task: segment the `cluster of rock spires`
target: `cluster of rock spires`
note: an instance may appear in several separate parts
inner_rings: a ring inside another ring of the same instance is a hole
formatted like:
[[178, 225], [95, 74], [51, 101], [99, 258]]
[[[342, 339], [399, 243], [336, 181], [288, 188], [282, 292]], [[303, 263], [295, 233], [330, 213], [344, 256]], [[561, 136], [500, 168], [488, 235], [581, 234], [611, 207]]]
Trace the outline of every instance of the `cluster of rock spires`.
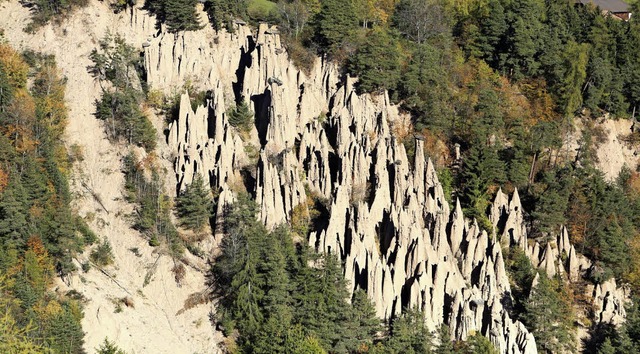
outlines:
[[[516, 189], [510, 202], [500, 189], [497, 194], [492, 207], [490, 217], [493, 224], [497, 229], [504, 230], [501, 237], [503, 244], [511, 246], [516, 245], [523, 249], [534, 267], [544, 271], [550, 277], [561, 275], [570, 282], [577, 282], [585, 278], [589, 272], [593, 271], [595, 266], [588, 258], [576, 252], [575, 248], [570, 242], [567, 229], [563, 226], [556, 239], [548, 242], [543, 249], [538, 242], [527, 239], [527, 230], [524, 223], [523, 214], [519, 196]], [[595, 321], [601, 323], [610, 323], [616, 325], [623, 323], [626, 316], [624, 305], [629, 296], [629, 289], [625, 287], [617, 287], [614, 277], [596, 286], [587, 283], [587, 293], [591, 293], [595, 314]]]
[[[404, 146], [394, 136], [394, 126], [406, 119], [386, 94], [375, 96], [356, 94], [352, 78], [341, 79], [337, 68], [318, 59], [310, 74], [296, 69], [289, 60], [277, 33], [262, 24], [255, 36], [248, 27], [238, 25], [234, 33], [206, 31], [159, 35], [144, 44], [148, 85], [167, 93], [188, 79], [201, 88], [211, 90], [206, 104], [193, 111], [187, 94], [182, 94], [179, 117], [168, 127], [167, 142], [172, 154], [178, 190], [191, 182], [195, 174], [203, 174], [218, 193], [219, 216], [224, 206], [232, 202], [239, 185], [248, 188], [260, 206], [260, 218], [269, 228], [290, 221], [293, 209], [308, 198], [309, 192], [328, 200], [329, 219], [309, 236], [309, 245], [317, 250], [338, 254], [345, 263], [345, 276], [355, 288], [365, 289], [373, 301], [378, 316], [387, 319], [399, 313], [402, 308], [418, 306], [425, 311], [427, 324], [431, 331], [445, 323], [456, 338], [463, 339], [477, 331], [487, 336], [502, 353], [536, 353], [536, 341], [521, 322], [513, 321], [504, 305], [511, 293], [502, 253], [502, 246], [518, 245], [523, 248], [533, 264], [550, 275], [560, 273], [575, 281], [593, 265], [570, 244], [566, 230], [543, 248], [536, 242], [529, 242], [517, 190], [510, 200], [501, 191], [497, 194], [490, 217], [496, 230], [505, 230], [499, 235], [490, 235], [464, 216], [459, 201], [451, 211], [431, 160], [425, 157], [422, 140], [416, 139], [415, 158], [409, 158]], [[624, 320], [624, 292], [611, 281], [593, 288], [593, 299], [599, 321], [618, 323]], [[255, 113], [255, 126], [249, 136], [241, 136], [227, 119], [227, 109], [243, 99]]]

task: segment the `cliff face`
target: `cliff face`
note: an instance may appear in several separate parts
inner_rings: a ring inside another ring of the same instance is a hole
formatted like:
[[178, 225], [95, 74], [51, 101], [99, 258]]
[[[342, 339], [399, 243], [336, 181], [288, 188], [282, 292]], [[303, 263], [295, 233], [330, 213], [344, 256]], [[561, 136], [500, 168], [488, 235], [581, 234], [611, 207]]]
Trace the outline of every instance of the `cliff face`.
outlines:
[[[91, 63], [89, 55], [107, 32], [119, 33], [132, 45], [141, 49], [144, 42], [156, 34], [155, 20], [142, 10], [136, 9], [116, 14], [102, 1], [91, 1], [88, 7], [79, 10], [58, 26], [47, 25], [34, 34], [23, 33], [24, 26], [29, 23], [29, 10], [16, 1], [8, 1], [0, 3], [0, 25], [8, 42], [19, 51], [29, 49], [55, 55], [58, 68], [67, 79], [65, 98], [69, 110], [64, 142], [68, 147], [77, 144], [82, 150], [83, 160], [75, 164], [70, 183], [74, 207], [100, 238], [106, 237], [112, 245], [115, 264], [100, 271], [94, 267], [86, 273], [81, 271], [55, 286], [54, 290], [63, 294], [73, 289], [85, 297], [82, 323], [85, 334], [85, 350], [91, 354], [107, 337], [128, 353], [215, 353], [222, 336], [209, 325], [210, 306], [202, 304], [184, 312], [185, 302], [190, 295], [206, 289], [205, 280], [206, 263], [193, 257], [188, 257], [185, 278], [178, 285], [171, 270], [175, 264], [172, 258], [154, 248], [137, 232], [131, 228], [131, 222], [127, 216], [134, 211], [133, 206], [125, 201], [123, 193], [124, 178], [121, 172], [121, 161], [127, 149], [108, 140], [101, 122], [94, 117], [94, 101], [101, 96], [100, 85], [86, 69]], [[88, 252], [77, 256], [76, 265], [79, 269], [90, 256]], [[132, 307], [122, 306], [119, 312], [117, 303], [126, 297]]]
[[[67, 141], [85, 146], [85, 157], [74, 189], [81, 215], [94, 214], [93, 228], [112, 241], [118, 266], [109, 271], [110, 278], [94, 270], [71, 279], [68, 286], [87, 296], [84, 324], [89, 352], [107, 336], [128, 351], [181, 353], [212, 350], [221, 339], [208, 324], [209, 306], [200, 306], [183, 312], [183, 304], [189, 294], [204, 290], [203, 263], [196, 258], [180, 287], [170, 277], [171, 259], [155, 253], [122, 217], [132, 207], [122, 200], [122, 175], [119, 171], [120, 150], [107, 140], [93, 115], [93, 101], [100, 95], [99, 87], [85, 69], [90, 63], [87, 56], [108, 29], [123, 33], [130, 43], [143, 51], [148, 86], [169, 94], [189, 80], [194, 87], [212, 91], [206, 104], [193, 111], [187, 94], [182, 96], [178, 119], [170, 124], [159, 150], [172, 171], [166, 180], [178, 191], [191, 182], [195, 174], [202, 174], [218, 194], [218, 216], [239, 189], [248, 188], [260, 206], [260, 218], [269, 228], [290, 221], [293, 209], [312, 194], [327, 200], [328, 216], [309, 237], [308, 244], [318, 251], [338, 254], [345, 263], [345, 275], [353, 287], [367, 290], [380, 318], [389, 318], [406, 306], [418, 306], [425, 310], [430, 330], [447, 324], [456, 338], [463, 339], [475, 331], [489, 337], [502, 353], [536, 353], [535, 339], [520, 322], [512, 320], [506, 308], [511, 291], [502, 253], [503, 246], [519, 245], [535, 265], [551, 275], [560, 273], [577, 282], [592, 264], [576, 252], [565, 231], [544, 247], [528, 240], [517, 190], [510, 199], [499, 191], [492, 208], [491, 220], [496, 228], [495, 236], [483, 231], [474, 220], [466, 219], [457, 200], [450, 206], [430, 160], [424, 156], [422, 140], [416, 139], [416, 155], [410, 158], [393, 134], [409, 120], [386, 96], [356, 95], [353, 78], [342, 79], [337, 68], [319, 59], [310, 73], [301, 72], [290, 63], [276, 30], [261, 25], [257, 33], [245, 26], [236, 26], [234, 34], [206, 29], [195, 32], [171, 34], [153, 29], [154, 20], [138, 8], [113, 16], [104, 4], [96, 2], [67, 21], [64, 32], [49, 26], [32, 36], [20, 32], [29, 12], [13, 1], [0, 10], [0, 17], [9, 19], [7, 38], [17, 47], [53, 52], [69, 81], [67, 96], [71, 108]], [[611, 281], [590, 290], [598, 321], [620, 323], [624, 318], [625, 291]], [[241, 135], [228, 122], [227, 109], [243, 99], [255, 113], [255, 125], [249, 135]], [[134, 298], [135, 308], [122, 315], [114, 314], [111, 301], [126, 296]], [[216, 234], [204, 244], [214, 253], [222, 235]], [[97, 193], [107, 207], [102, 209], [90, 192]], [[136, 256], [130, 249], [137, 248], [143, 256]]]
[[[416, 139], [416, 156], [411, 160], [392, 132], [394, 127], [407, 120], [385, 95], [356, 95], [353, 78], [341, 80], [336, 68], [319, 60], [309, 75], [299, 71], [289, 62], [276, 30], [262, 24], [255, 35], [247, 27], [237, 26], [234, 34], [220, 33], [214, 39], [215, 49], [209, 50], [188, 39], [192, 34], [157, 38], [145, 51], [149, 82], [162, 82], [163, 74], [174, 78], [185, 74], [184, 59], [167, 64], [167, 58], [188, 58], [186, 66], [195, 69], [191, 74], [201, 78], [202, 88], [213, 90], [207, 104], [192, 111], [187, 94], [182, 96], [179, 119], [169, 126], [168, 143], [174, 154], [174, 169], [179, 189], [190, 182], [197, 172], [208, 178], [213, 189], [220, 190], [219, 211], [232, 200], [237, 185], [243, 182], [260, 206], [260, 218], [269, 228], [290, 221], [292, 209], [307, 198], [308, 191], [327, 199], [329, 218], [308, 239], [309, 245], [319, 251], [338, 254], [345, 264], [345, 275], [354, 288], [366, 289], [380, 318], [389, 318], [405, 307], [417, 306], [425, 310], [429, 328], [434, 330], [442, 324], [448, 325], [456, 338], [464, 339], [473, 332], [482, 332], [504, 353], [536, 353], [535, 339], [520, 322], [513, 321], [504, 306], [511, 292], [502, 254], [502, 246], [517, 245], [524, 249], [534, 265], [552, 276], [560, 272], [576, 282], [591, 265], [569, 242], [566, 230], [544, 248], [528, 240], [517, 190], [510, 199], [499, 191], [492, 209], [491, 220], [499, 234], [490, 236], [474, 221], [465, 219], [458, 201], [453, 208], [447, 202], [433, 165], [423, 154], [423, 141]], [[599, 321], [618, 323], [624, 319], [623, 304], [626, 294], [611, 281], [590, 290]], [[255, 112], [255, 125], [251, 135], [243, 140], [227, 120], [226, 110], [235, 100], [244, 100]], [[245, 146], [253, 146], [259, 153], [250, 158]], [[216, 234], [212, 252], [222, 236]], [[201, 53], [197, 58], [183, 53]]]

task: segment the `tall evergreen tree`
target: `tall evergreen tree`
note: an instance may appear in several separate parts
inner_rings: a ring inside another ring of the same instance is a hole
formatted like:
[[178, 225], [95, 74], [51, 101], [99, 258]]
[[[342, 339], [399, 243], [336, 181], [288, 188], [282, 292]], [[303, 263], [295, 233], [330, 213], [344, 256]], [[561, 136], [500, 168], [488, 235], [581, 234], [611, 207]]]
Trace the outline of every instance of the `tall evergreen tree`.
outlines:
[[547, 353], [557, 353], [565, 351], [570, 351], [574, 348], [573, 331], [573, 317], [571, 305], [568, 301], [566, 291], [560, 279], [549, 279], [545, 273], [540, 273], [538, 277], [539, 281], [532, 289], [529, 298], [524, 305], [526, 310], [522, 318], [524, 322], [535, 337], [538, 349]]
[[544, 0], [523, 0], [509, 3], [510, 8], [507, 17], [509, 28], [507, 32], [506, 43], [507, 52], [501, 59], [504, 74], [515, 78], [520, 79], [526, 76], [535, 76], [539, 74], [540, 67], [539, 56], [542, 50], [544, 41], [544, 29], [543, 20], [544, 14]]
[[424, 312], [416, 309], [407, 309], [404, 313], [392, 320], [390, 327], [390, 335], [385, 344], [386, 349], [390, 352], [395, 353], [427, 353], [431, 352], [432, 340], [432, 336], [425, 324]]
[[320, 46], [322, 52], [331, 55], [336, 55], [339, 51], [347, 49], [346, 46], [348, 42], [353, 40], [356, 32], [359, 26], [357, 17], [352, 1], [336, 0], [326, 0], [322, 2], [322, 7], [316, 18], [316, 26], [317, 41]]
[[358, 76], [359, 80], [357, 85], [360, 92], [372, 92], [384, 90], [395, 89], [400, 75], [400, 62], [398, 53], [399, 51], [398, 45], [392, 37], [384, 30], [373, 30], [365, 37], [365, 43], [361, 45], [355, 55], [350, 59], [349, 66], [350, 71]]
[[450, 331], [448, 325], [442, 324], [438, 331], [438, 335], [439, 343], [436, 347], [434, 351], [435, 354], [453, 354], [455, 353], [453, 345], [451, 338]]
[[162, 0], [164, 8], [165, 20], [168, 28], [170, 32], [187, 31], [193, 31], [202, 28], [202, 26], [199, 22], [199, 18], [195, 7], [199, 0]]
[[204, 185], [204, 181], [201, 175], [197, 174], [192, 181], [176, 199], [176, 209], [178, 217], [182, 226], [197, 232], [202, 231], [205, 226], [208, 222], [211, 215], [212, 200], [209, 192]]

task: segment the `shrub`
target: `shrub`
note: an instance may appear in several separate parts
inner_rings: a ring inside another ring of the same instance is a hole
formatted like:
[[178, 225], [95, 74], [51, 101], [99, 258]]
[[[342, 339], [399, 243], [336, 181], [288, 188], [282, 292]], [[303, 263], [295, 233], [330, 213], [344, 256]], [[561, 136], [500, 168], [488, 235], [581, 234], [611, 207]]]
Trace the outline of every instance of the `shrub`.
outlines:
[[105, 237], [101, 243], [91, 252], [90, 257], [91, 261], [92, 261], [99, 266], [104, 267], [109, 265], [114, 262], [114, 258], [111, 245], [107, 238]]
[[228, 118], [229, 124], [236, 128], [242, 132], [247, 133], [251, 129], [251, 125], [253, 118], [253, 114], [245, 102], [241, 100], [242, 101], [233, 108], [228, 111]]
[[175, 281], [177, 284], [181, 284], [182, 281], [186, 275], [186, 270], [183, 264], [181, 263], [180, 263], [175, 265], [172, 269], [172, 271], [174, 275]]
[[95, 102], [96, 108], [96, 117], [101, 120], [105, 121], [105, 127], [111, 140], [124, 139], [130, 144], [135, 144], [145, 148], [145, 150], [150, 151], [154, 149], [156, 145], [156, 130], [146, 116], [142, 112], [136, 97], [136, 93], [129, 89], [121, 92], [111, 92], [105, 91], [101, 99]]
[[28, 32], [32, 32], [52, 21], [59, 22], [65, 18], [74, 10], [85, 6], [88, 4], [88, 0], [34, 0], [26, 2], [31, 5], [33, 10], [32, 13], [32, 22], [28, 24], [25, 30]]
[[100, 347], [96, 348], [96, 353], [99, 354], [125, 354], [125, 352], [118, 348], [115, 342], [110, 342], [106, 336]]
[[277, 6], [274, 2], [266, 0], [249, 0], [247, 6], [247, 13], [249, 17], [253, 20], [258, 21], [273, 21], [277, 16]]

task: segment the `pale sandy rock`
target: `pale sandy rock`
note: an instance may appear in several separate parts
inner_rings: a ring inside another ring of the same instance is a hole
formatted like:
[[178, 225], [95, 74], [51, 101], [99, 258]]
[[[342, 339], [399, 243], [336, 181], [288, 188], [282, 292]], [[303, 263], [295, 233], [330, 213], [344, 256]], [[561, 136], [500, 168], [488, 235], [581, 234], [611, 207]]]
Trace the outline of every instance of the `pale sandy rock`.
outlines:
[[[290, 220], [291, 211], [308, 197], [305, 188], [328, 201], [329, 215], [326, 227], [311, 234], [308, 241], [315, 250], [337, 254], [345, 263], [345, 277], [355, 288], [364, 287], [374, 303], [377, 315], [388, 320], [407, 307], [420, 307], [427, 313], [426, 326], [434, 332], [441, 324], [448, 325], [455, 338], [463, 339], [475, 331], [483, 331], [502, 353], [536, 353], [535, 339], [520, 322], [513, 321], [501, 303], [510, 292], [500, 242], [479, 227], [477, 222], [465, 219], [459, 201], [452, 211], [437, 176], [434, 164], [423, 155], [423, 142], [417, 140], [415, 161], [409, 161], [404, 146], [394, 138], [389, 126], [409, 119], [391, 103], [387, 92], [376, 96], [356, 94], [354, 77], [342, 80], [336, 67], [319, 59], [307, 75], [291, 64], [276, 32], [264, 24], [254, 34], [247, 26], [237, 26], [235, 33], [215, 32], [208, 27], [196, 32], [174, 34], [150, 32], [143, 37], [149, 44], [144, 50], [148, 82], [152, 88], [169, 94], [188, 81], [198, 89], [210, 90], [209, 101], [193, 110], [188, 96], [182, 95], [178, 119], [168, 127], [167, 144], [178, 191], [200, 173], [219, 194], [217, 217], [235, 200], [234, 193], [242, 188], [241, 168], [255, 179], [252, 191], [260, 207], [260, 220], [270, 228]], [[491, 220], [496, 228], [503, 220], [502, 242], [523, 247], [536, 266], [554, 270], [559, 254], [548, 246], [543, 258], [538, 244], [529, 245], [520, 199], [516, 190], [510, 200], [500, 191], [491, 209]], [[242, 136], [226, 120], [226, 109], [236, 100], [244, 100], [255, 115], [255, 125], [248, 136]], [[614, 318], [619, 312], [611, 295], [599, 296], [608, 299], [602, 310], [603, 316]], [[214, 254], [223, 234], [217, 229], [208, 246]], [[570, 255], [572, 248], [563, 236], [559, 247]], [[143, 28], [149, 24], [138, 17], [130, 26]], [[577, 255], [573, 267], [581, 271], [583, 263]], [[200, 341], [209, 343], [215, 340], [203, 335]], [[253, 156], [244, 148], [253, 144]], [[318, 118], [326, 114], [324, 123]]]
[[558, 257], [556, 250], [549, 241], [546, 246], [543, 254], [542, 259], [539, 265], [539, 268], [545, 271], [548, 277], [554, 277], [557, 273], [555, 265], [556, 260]]
[[600, 323], [609, 323], [615, 325], [619, 325], [623, 323], [626, 315], [625, 306], [625, 302], [629, 295], [627, 289], [616, 286], [616, 280], [612, 278], [595, 287], [594, 296], [594, 304], [597, 317]]
[[[129, 44], [140, 50], [145, 42], [156, 35], [155, 19], [137, 6], [115, 15], [106, 2], [90, 1], [89, 6], [78, 10], [59, 26], [47, 25], [30, 35], [21, 30], [29, 21], [29, 11], [15, 0], [0, 4], [0, 23], [10, 44], [19, 50], [29, 49], [55, 55], [58, 66], [67, 80], [66, 101], [69, 108], [69, 117], [64, 140], [67, 145], [78, 144], [83, 148], [84, 160], [76, 168], [70, 185], [76, 198], [73, 203], [80, 215], [95, 214], [95, 219], [89, 226], [101, 237], [106, 237], [111, 243], [115, 257], [115, 266], [104, 269], [110, 277], [95, 269], [84, 274], [71, 277], [68, 284], [59, 284], [59, 291], [76, 290], [89, 300], [84, 307], [83, 329], [85, 333], [85, 348], [90, 354], [107, 337], [128, 353], [215, 353], [222, 336], [213, 330], [209, 323], [210, 305], [201, 305], [189, 310], [181, 311], [188, 296], [206, 289], [203, 272], [187, 265], [185, 279], [178, 285], [171, 271], [175, 264], [169, 257], [156, 254], [141, 235], [131, 229], [129, 221], [123, 216], [133, 211], [133, 206], [125, 202], [122, 192], [124, 179], [121, 173], [121, 160], [126, 151], [123, 147], [114, 145], [105, 137], [101, 123], [92, 115], [95, 111], [94, 102], [101, 94], [100, 85], [86, 70], [92, 64], [88, 56], [107, 32], [121, 34]], [[115, 302], [127, 296], [133, 300], [134, 308], [125, 307], [121, 313], [115, 313]], [[99, 196], [104, 208], [92, 197], [93, 192]], [[201, 262], [191, 257], [189, 262], [195, 265]], [[131, 252], [133, 248], [138, 249], [140, 257]], [[165, 147], [160, 145], [158, 153], [163, 154]], [[87, 255], [79, 255], [82, 261]]]
[[[497, 211], [502, 210], [502, 214], [491, 219], [497, 228], [499, 219], [506, 219], [503, 237], [509, 236], [509, 247], [517, 246], [522, 248], [534, 267], [545, 271], [549, 277], [557, 274], [571, 281], [579, 281], [582, 276], [586, 276], [587, 271], [592, 267], [592, 263], [584, 256], [577, 253], [575, 247], [571, 244], [567, 228], [562, 226], [559, 233], [556, 237], [556, 241], [549, 242], [542, 248], [538, 242], [527, 238], [527, 232], [522, 219], [522, 211], [517, 191], [515, 191], [508, 209], [500, 209], [505, 202], [501, 196], [497, 197], [492, 209]], [[624, 321], [625, 314], [624, 305], [628, 299], [628, 294], [626, 288], [617, 286], [614, 279], [611, 279], [594, 287], [592, 293], [592, 300], [595, 310], [595, 319], [597, 323], [611, 323], [617, 325]], [[532, 289], [538, 284], [540, 276], [538, 272], [533, 280]], [[501, 272], [496, 267], [496, 273]]]

